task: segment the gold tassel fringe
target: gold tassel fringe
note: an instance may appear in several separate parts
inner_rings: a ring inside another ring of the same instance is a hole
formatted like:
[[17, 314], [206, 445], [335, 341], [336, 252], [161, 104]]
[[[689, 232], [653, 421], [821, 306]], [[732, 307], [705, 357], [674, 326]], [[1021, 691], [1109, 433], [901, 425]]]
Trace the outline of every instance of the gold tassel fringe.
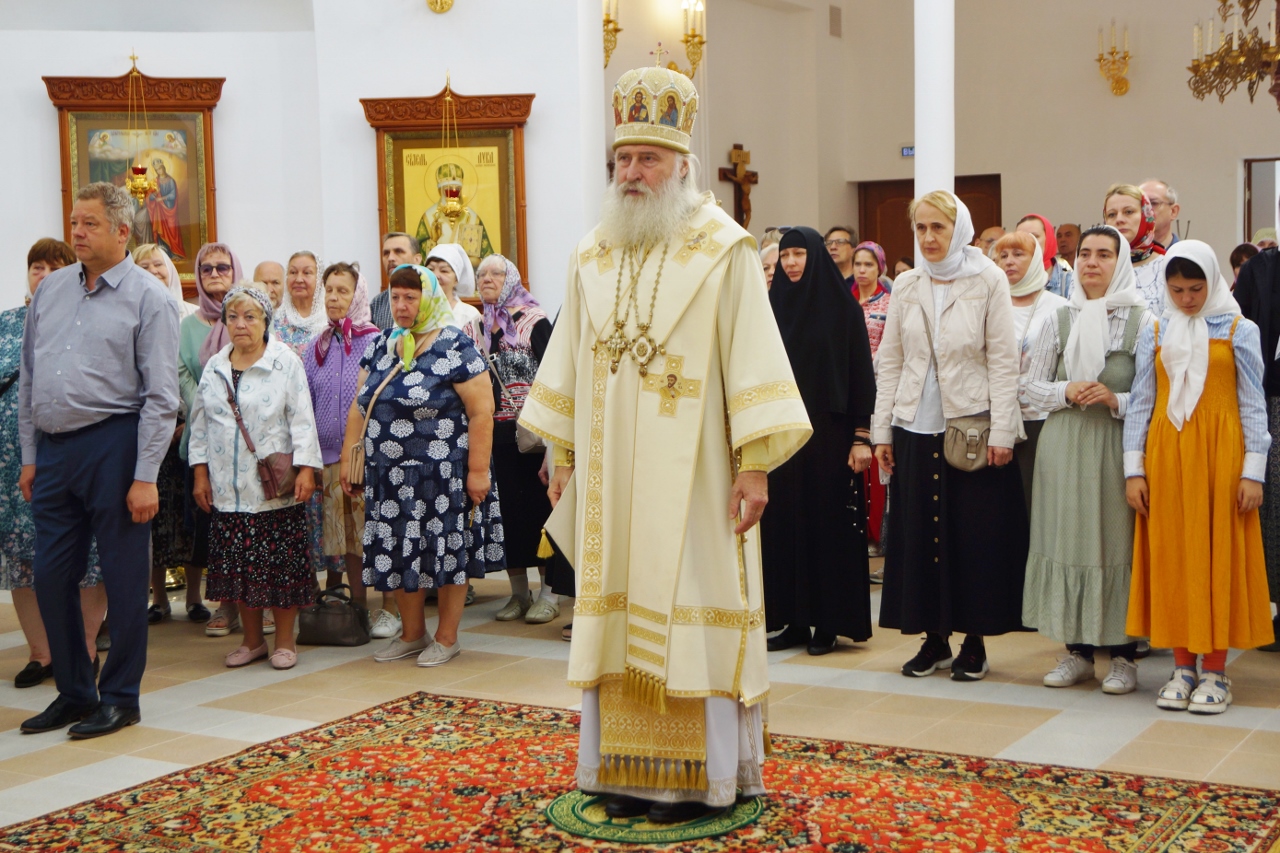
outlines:
[[541, 538], [539, 546], [535, 555], [540, 559], [548, 559], [555, 555], [545, 528], [541, 533]]
[[773, 746], [767, 722], [763, 725], [763, 735], [764, 753], [767, 757], [773, 754]]
[[624, 692], [628, 699], [644, 706], [660, 714], [667, 714], [666, 699], [666, 686], [664, 681], [658, 677], [640, 670], [631, 666], [627, 666], [624, 675]]
[[708, 783], [705, 762], [692, 760], [643, 759], [636, 756], [602, 755], [602, 762], [597, 774], [598, 783], [602, 785], [633, 788], [637, 787], [670, 790], [708, 790]]

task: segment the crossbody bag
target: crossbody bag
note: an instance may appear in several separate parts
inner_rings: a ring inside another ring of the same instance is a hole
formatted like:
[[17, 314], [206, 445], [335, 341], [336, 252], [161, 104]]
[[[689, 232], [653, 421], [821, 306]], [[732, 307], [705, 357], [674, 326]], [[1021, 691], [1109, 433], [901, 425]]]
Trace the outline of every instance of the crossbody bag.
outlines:
[[362, 486], [365, 481], [366, 454], [365, 449], [365, 438], [374, 405], [385, 388], [401, 369], [401, 362], [397, 361], [387, 376], [376, 389], [373, 393], [366, 408], [359, 438], [351, 447], [346, 463], [349, 484], [353, 486]]
[[293, 462], [293, 453], [272, 452], [264, 458], [258, 458], [255, 446], [244, 422], [232, 385], [223, 374], [217, 373], [227, 390], [227, 398], [239, 429], [251, 454], [255, 457], [265, 500], [274, 500], [293, 494], [298, 468]]
[[[981, 414], [946, 419], [946, 427], [944, 435], [944, 457], [948, 464], [961, 471], [972, 472], [986, 467], [988, 463], [987, 447], [992, 424], [990, 414]], [[937, 372], [934, 344], [924, 304], [921, 300], [920, 305], [930, 352], [930, 366]]]

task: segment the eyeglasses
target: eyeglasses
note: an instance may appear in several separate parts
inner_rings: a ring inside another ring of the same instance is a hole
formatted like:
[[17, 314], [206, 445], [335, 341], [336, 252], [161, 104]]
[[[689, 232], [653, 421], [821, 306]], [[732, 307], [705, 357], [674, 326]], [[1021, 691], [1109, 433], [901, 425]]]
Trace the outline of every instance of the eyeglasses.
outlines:
[[1168, 206], [1172, 206], [1171, 202], [1164, 200], [1150, 200], [1151, 207]]
[[841, 245], [852, 245], [852, 241], [844, 238], [833, 238], [825, 241], [824, 245], [828, 248], [832, 248]]
[[207, 264], [200, 265], [199, 272], [205, 276], [215, 273], [222, 275], [228, 275], [232, 270], [231, 264], [225, 263], [220, 263], [215, 265]]

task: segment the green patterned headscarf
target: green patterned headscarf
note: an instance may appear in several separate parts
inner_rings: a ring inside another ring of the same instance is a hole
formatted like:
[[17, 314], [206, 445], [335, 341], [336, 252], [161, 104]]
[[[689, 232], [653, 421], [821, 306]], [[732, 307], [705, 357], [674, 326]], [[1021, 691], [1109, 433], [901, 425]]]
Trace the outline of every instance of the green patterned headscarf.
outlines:
[[421, 335], [442, 328], [453, 320], [453, 314], [447, 298], [443, 292], [434, 273], [423, 266], [412, 264], [400, 265], [396, 270], [410, 268], [417, 273], [422, 283], [422, 297], [417, 315], [412, 327], [406, 328], [397, 325], [391, 333], [388, 343], [389, 350], [393, 351], [397, 339], [403, 337], [401, 363], [405, 371], [409, 371], [414, 360], [416, 347], [415, 335]]

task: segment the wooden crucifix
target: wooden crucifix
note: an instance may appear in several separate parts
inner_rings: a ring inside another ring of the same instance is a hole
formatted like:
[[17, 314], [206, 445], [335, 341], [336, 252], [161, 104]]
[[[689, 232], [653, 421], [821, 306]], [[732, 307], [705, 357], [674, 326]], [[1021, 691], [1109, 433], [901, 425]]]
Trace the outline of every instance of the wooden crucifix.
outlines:
[[734, 219], [745, 228], [749, 228], [752, 212], [750, 194], [752, 187], [758, 184], [758, 173], [746, 170], [751, 161], [750, 151], [744, 149], [743, 144], [734, 144], [728, 156], [733, 166], [719, 168], [719, 180], [734, 183]]

